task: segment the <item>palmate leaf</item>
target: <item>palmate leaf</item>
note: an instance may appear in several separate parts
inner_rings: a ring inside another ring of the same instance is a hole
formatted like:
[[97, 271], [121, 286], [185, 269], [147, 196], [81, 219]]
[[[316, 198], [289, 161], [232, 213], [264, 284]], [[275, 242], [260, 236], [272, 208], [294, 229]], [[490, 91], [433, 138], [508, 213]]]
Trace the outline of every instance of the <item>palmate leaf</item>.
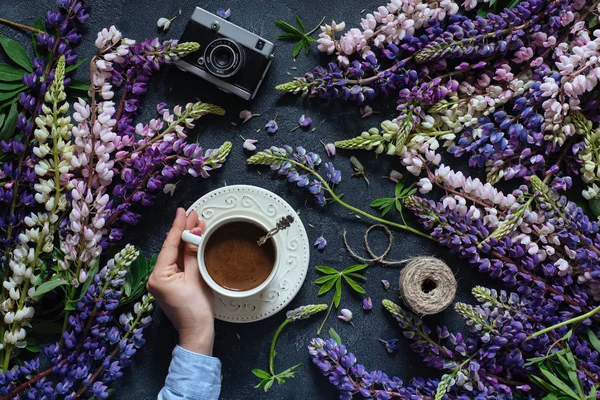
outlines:
[[294, 49], [293, 54], [293, 58], [296, 58], [299, 54], [304, 44], [304, 41], [302, 40], [298, 42]]
[[0, 35], [0, 44], [3, 48], [8, 57], [16, 64], [24, 69], [29, 72], [33, 72], [33, 66], [31, 61], [29, 57], [21, 45], [15, 41], [5, 36]]
[[326, 275], [315, 280], [314, 283], [317, 284], [321, 284], [325, 283], [330, 280], [332, 280], [338, 278], [338, 276], [336, 275]]
[[300, 38], [305, 35], [304, 34], [296, 28], [288, 23], [284, 21], [280, 20], [276, 20], [275, 23], [277, 26], [287, 32], [297, 35], [296, 37]]
[[252, 373], [259, 378], [264, 379], [268, 379], [271, 377], [270, 373], [261, 369], [256, 368], [251, 370]]

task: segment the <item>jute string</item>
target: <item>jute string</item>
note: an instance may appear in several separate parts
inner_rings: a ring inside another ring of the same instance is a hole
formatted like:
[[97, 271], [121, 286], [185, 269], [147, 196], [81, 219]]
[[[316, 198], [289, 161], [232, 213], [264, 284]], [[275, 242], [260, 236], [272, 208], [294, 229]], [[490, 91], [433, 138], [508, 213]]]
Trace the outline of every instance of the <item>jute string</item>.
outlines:
[[[400, 265], [406, 263], [405, 267], [401, 270], [399, 282], [400, 286], [400, 296], [411, 310], [420, 315], [429, 315], [439, 313], [448, 307], [454, 300], [457, 288], [457, 283], [453, 273], [446, 263], [435, 257], [422, 256], [404, 260], [385, 260], [393, 245], [393, 235], [385, 225], [377, 224], [368, 228], [364, 236], [364, 242], [367, 253], [371, 258], [361, 257], [351, 248], [347, 241], [346, 232], [343, 233], [344, 243], [349, 253], [355, 258], [363, 262], [378, 262], [385, 265]], [[369, 244], [369, 233], [374, 229], [383, 229], [388, 239], [388, 246], [379, 256], [374, 253]]]

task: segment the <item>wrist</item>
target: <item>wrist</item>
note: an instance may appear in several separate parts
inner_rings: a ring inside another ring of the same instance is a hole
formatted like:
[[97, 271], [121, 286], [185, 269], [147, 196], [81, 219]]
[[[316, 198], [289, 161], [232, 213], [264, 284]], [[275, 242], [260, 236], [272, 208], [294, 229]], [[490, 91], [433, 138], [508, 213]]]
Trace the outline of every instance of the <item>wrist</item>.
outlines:
[[187, 350], [192, 352], [209, 356], [212, 356], [214, 339], [214, 327], [212, 325], [208, 327], [206, 326], [201, 329], [183, 329], [179, 331], [179, 346]]

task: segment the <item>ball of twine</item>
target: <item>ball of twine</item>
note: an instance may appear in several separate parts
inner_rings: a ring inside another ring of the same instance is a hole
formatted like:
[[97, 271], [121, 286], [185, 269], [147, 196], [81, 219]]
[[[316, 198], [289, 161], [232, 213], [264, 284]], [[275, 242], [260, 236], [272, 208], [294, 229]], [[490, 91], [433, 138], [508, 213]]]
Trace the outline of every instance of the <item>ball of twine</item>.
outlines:
[[399, 280], [401, 297], [410, 309], [411, 308], [416, 314], [423, 315], [429, 315], [439, 313], [448, 307], [453, 301], [455, 297], [457, 287], [457, 283], [453, 273], [446, 263], [441, 260], [434, 257], [423, 256], [410, 259], [401, 271]]

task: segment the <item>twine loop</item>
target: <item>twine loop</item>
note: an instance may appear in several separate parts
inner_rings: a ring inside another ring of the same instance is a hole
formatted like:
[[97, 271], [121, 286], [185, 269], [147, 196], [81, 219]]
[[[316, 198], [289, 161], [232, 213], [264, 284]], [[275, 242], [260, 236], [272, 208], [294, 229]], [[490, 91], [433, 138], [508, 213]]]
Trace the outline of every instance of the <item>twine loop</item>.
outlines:
[[[364, 242], [366, 251], [371, 258], [360, 257], [348, 244], [345, 230], [343, 236], [345, 247], [353, 257], [365, 263], [376, 262], [386, 265], [399, 265], [407, 263], [400, 273], [400, 296], [411, 310], [420, 316], [435, 314], [444, 310], [454, 301], [457, 288], [457, 282], [452, 271], [445, 262], [435, 257], [427, 256], [421, 256], [405, 260], [385, 260], [393, 245], [393, 236], [391, 232], [385, 225], [376, 224], [369, 227], [364, 234]], [[369, 233], [376, 228], [384, 231], [388, 239], [388, 247], [379, 255], [375, 254], [369, 244]]]

